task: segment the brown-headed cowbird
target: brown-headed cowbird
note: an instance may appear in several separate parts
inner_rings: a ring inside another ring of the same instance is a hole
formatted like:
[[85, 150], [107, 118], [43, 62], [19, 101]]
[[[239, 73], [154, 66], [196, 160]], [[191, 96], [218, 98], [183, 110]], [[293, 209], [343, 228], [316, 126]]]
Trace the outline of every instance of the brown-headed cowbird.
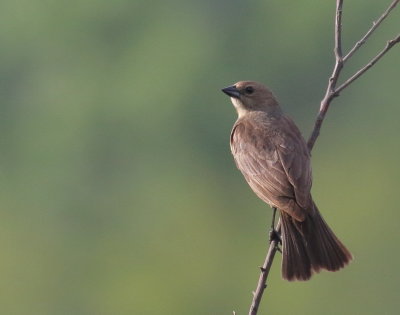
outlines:
[[270, 90], [260, 83], [249, 81], [242, 81], [221, 90], [229, 96], [238, 114], [238, 118], [232, 129], [230, 140], [231, 150], [237, 166], [256, 195], [272, 207], [280, 210], [282, 231], [281, 235], [283, 256], [282, 265], [282, 274], [283, 278], [290, 281], [297, 280], [308, 280], [314, 272], [318, 272], [322, 269], [337, 271], [349, 263], [352, 258], [351, 254], [335, 235], [323, 219], [311, 196], [312, 179], [310, 161], [310, 154], [305, 141], [295, 123], [286, 115], [282, 111], [276, 99]]

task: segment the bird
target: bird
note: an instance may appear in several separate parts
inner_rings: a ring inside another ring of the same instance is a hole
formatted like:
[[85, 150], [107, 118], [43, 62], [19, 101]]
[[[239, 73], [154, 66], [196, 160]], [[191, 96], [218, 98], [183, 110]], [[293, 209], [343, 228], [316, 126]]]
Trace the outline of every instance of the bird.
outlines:
[[353, 259], [352, 255], [326, 223], [313, 200], [311, 193], [312, 179], [312, 174], [310, 162], [310, 152], [300, 131], [292, 119], [282, 111], [278, 101], [269, 88], [260, 83], [252, 81], [240, 81], [221, 90], [229, 96], [238, 116], [230, 134], [230, 147], [236, 165], [255, 194], [263, 201], [275, 209], [279, 210], [281, 221], [281, 232], [278, 236], [282, 244], [282, 278], [289, 281], [305, 281], [310, 279], [313, 274], [325, 270], [333, 272], [343, 268]]

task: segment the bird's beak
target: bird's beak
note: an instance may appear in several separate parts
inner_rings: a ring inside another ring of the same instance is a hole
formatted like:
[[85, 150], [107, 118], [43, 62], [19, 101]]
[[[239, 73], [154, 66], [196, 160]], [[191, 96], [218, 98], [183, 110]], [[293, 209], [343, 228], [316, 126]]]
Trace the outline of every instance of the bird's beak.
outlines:
[[230, 86], [222, 89], [223, 92], [229, 96], [235, 98], [240, 98], [240, 93], [238, 89], [237, 89], [235, 85], [231, 86]]

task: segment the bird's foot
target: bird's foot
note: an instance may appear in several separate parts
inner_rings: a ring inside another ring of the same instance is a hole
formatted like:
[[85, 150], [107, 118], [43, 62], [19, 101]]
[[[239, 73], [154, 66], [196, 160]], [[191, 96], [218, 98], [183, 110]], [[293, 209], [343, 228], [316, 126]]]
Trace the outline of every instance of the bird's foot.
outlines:
[[281, 243], [281, 240], [280, 233], [274, 229], [271, 229], [269, 232], [269, 242], [272, 243], [274, 241], [278, 243]]
[[282, 244], [282, 242], [280, 234], [275, 228], [275, 217], [277, 209], [276, 207], [273, 207], [273, 213], [272, 218], [271, 229], [269, 233], [269, 241], [270, 245], [273, 241], [275, 244], [275, 249], [280, 252], [282, 253], [281, 248], [280, 250], [279, 244]]
[[282, 252], [280, 246], [282, 244], [282, 240], [279, 232], [274, 229], [271, 229], [269, 233], [269, 243], [271, 244], [273, 241], [275, 244], [275, 249], [280, 252]]

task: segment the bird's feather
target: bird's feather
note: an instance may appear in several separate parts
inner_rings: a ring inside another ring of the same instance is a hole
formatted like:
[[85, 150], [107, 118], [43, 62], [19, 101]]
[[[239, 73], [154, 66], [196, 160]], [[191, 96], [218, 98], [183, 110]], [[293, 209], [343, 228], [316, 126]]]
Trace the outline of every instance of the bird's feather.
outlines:
[[275, 120], [267, 117], [261, 120], [258, 112], [258, 118], [254, 120], [251, 114], [247, 115], [236, 122], [231, 134], [231, 149], [237, 166], [251, 187], [260, 198], [269, 204], [286, 212], [297, 220], [303, 221], [311, 203], [311, 175], [310, 158], [306, 144], [300, 132], [291, 119], [283, 115]]

